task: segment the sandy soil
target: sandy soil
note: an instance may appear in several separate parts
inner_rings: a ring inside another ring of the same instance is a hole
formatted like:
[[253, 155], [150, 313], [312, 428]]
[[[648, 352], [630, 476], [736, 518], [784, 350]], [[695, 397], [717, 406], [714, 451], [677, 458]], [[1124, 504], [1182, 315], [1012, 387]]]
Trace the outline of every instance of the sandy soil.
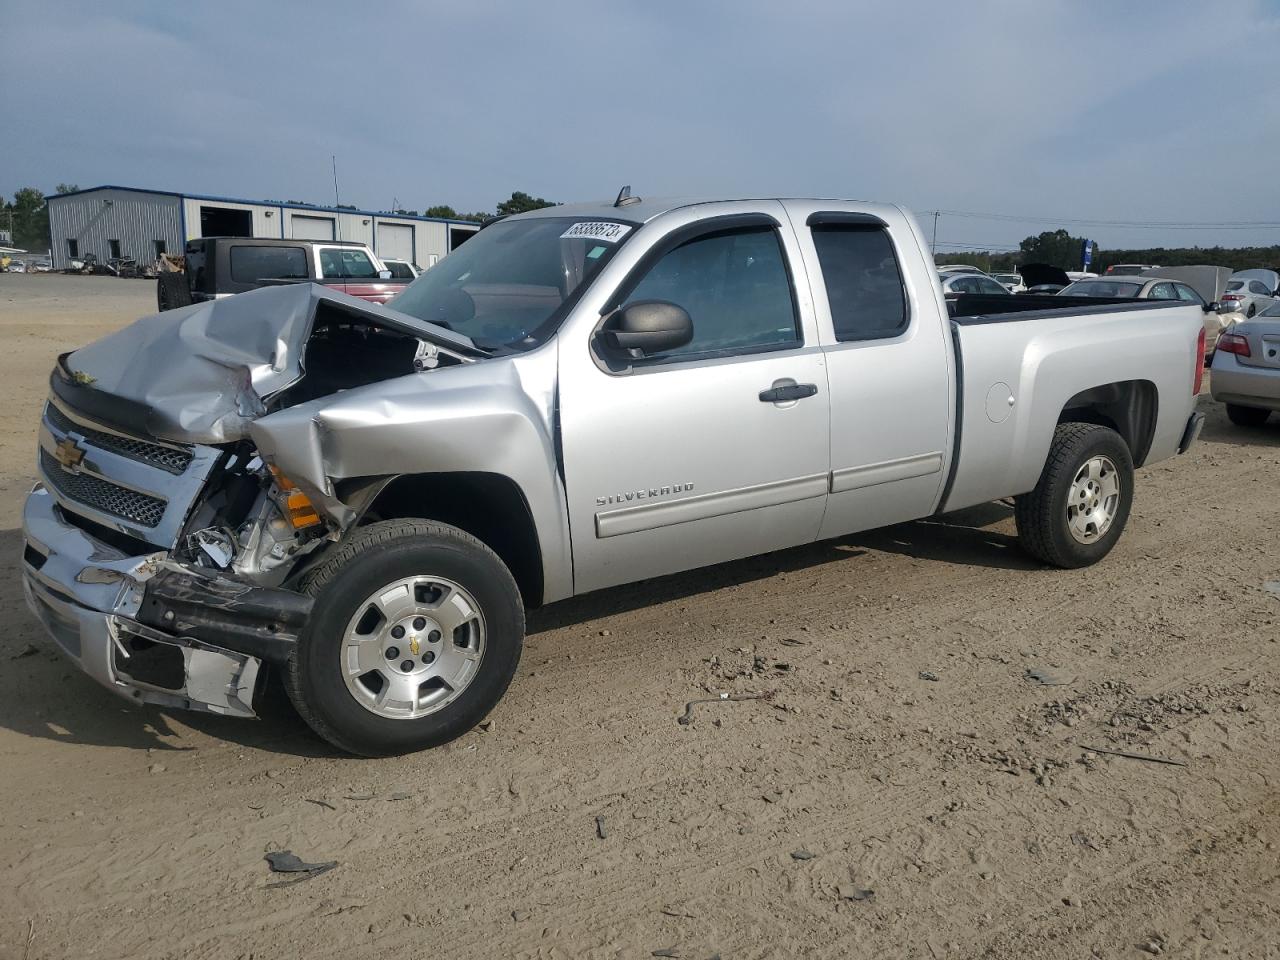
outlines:
[[[1280, 957], [1280, 599], [1262, 586], [1280, 578], [1280, 418], [1255, 432], [1233, 427], [1206, 394], [1206, 436], [1188, 455], [1140, 472], [1137, 507], [1121, 544], [1103, 565], [1072, 573], [1037, 568], [1016, 549], [1009, 509], [999, 505], [604, 593], [537, 612], [519, 675], [488, 726], [445, 748], [398, 760], [358, 761], [334, 755], [282, 704], [254, 722], [133, 708], [93, 684], [55, 654], [22, 603], [18, 575], [20, 501], [32, 479], [33, 432], [53, 357], [150, 309], [154, 290], [146, 281], [0, 275], [0, 588], [7, 624], [0, 641], [0, 958], [486, 957], [887, 958]], [[274, 888], [262, 854], [281, 849], [340, 866], [301, 884]], [[775, 693], [771, 699], [697, 705], [690, 725], [676, 723], [687, 701], [721, 693]], [[1174, 759], [1180, 767], [1087, 752], [1093, 746]], [[1025, 678], [1028, 668], [1048, 668], [1065, 683], [1044, 687]]]

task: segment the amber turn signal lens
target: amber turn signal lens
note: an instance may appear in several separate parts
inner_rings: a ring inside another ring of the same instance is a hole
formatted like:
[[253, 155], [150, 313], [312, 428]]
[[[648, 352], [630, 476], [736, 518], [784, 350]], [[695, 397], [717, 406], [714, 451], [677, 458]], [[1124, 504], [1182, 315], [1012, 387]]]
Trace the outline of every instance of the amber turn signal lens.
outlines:
[[269, 469], [285, 498], [284, 504], [287, 517], [294, 529], [302, 529], [321, 523], [321, 519], [316, 509], [309, 499], [295, 484], [273, 465], [269, 465]]
[[311, 502], [300, 490], [295, 489], [286, 495], [286, 509], [288, 518], [295, 529], [299, 529], [312, 526], [321, 522], [320, 516]]

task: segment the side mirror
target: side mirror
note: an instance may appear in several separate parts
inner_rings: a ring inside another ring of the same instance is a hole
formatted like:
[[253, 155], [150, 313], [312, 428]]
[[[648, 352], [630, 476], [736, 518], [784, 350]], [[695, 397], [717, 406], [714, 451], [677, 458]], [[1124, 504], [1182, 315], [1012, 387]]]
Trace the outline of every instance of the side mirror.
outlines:
[[671, 302], [658, 300], [642, 300], [628, 304], [609, 317], [601, 331], [602, 342], [611, 350], [623, 353], [633, 359], [641, 359], [686, 345], [693, 339], [693, 326], [691, 318], [683, 308]]
[[1218, 314], [1225, 314], [1233, 312], [1239, 309], [1236, 301], [1216, 301], [1209, 306]]
[[378, 273], [378, 278], [381, 280], [387, 280], [392, 279], [393, 275], [391, 270], [379, 270]]

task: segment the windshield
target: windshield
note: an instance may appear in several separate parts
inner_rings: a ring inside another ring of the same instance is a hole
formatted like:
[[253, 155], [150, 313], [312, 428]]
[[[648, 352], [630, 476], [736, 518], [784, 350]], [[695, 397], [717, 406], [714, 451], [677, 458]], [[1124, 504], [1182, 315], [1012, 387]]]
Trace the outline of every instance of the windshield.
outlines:
[[489, 225], [413, 282], [391, 303], [394, 309], [465, 335], [482, 347], [506, 346], [526, 350], [547, 340], [586, 284], [606, 264], [633, 229], [634, 224], [567, 217], [545, 217], [502, 221]]
[[1061, 295], [1068, 296], [1074, 296], [1108, 298], [1136, 298], [1141, 290], [1143, 284], [1129, 282], [1089, 280], [1070, 284], [1061, 291]]

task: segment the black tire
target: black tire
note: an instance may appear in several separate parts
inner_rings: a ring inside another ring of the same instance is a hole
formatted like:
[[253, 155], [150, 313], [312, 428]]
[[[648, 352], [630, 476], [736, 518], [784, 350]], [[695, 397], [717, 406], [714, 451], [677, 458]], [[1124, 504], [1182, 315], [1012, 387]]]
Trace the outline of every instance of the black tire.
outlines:
[[158, 274], [157, 283], [157, 309], [161, 312], [192, 304], [190, 291], [187, 285], [185, 274], [171, 271], [164, 271]]
[[[1026, 552], [1045, 563], [1063, 568], [1077, 568], [1095, 564], [1108, 554], [1123, 533], [1132, 505], [1134, 483], [1132, 458], [1127, 443], [1112, 429], [1095, 424], [1071, 422], [1057, 425], [1044, 470], [1034, 490], [1015, 499], [1015, 517], [1020, 543]], [[1078, 473], [1087, 462], [1098, 455], [1108, 457], [1116, 467], [1119, 490], [1116, 512], [1106, 532], [1093, 542], [1083, 543], [1072, 535], [1068, 519], [1068, 495]]]
[[[524, 610], [519, 591], [506, 565], [484, 544], [459, 528], [424, 520], [393, 520], [364, 526], [307, 574], [299, 588], [316, 599], [313, 612], [284, 674], [285, 686], [298, 712], [319, 735], [344, 751], [361, 756], [389, 756], [435, 747], [462, 735], [482, 720], [505, 693], [519, 662], [525, 629]], [[346, 686], [339, 666], [344, 631], [360, 604], [381, 587], [398, 579], [423, 574], [448, 578], [466, 589], [475, 598], [485, 622], [485, 650], [476, 674], [453, 702], [426, 716], [410, 719], [379, 716], [360, 704]]]
[[1226, 408], [1227, 417], [1236, 425], [1248, 427], [1257, 427], [1263, 425], [1268, 419], [1270, 414], [1269, 410], [1227, 403]]

